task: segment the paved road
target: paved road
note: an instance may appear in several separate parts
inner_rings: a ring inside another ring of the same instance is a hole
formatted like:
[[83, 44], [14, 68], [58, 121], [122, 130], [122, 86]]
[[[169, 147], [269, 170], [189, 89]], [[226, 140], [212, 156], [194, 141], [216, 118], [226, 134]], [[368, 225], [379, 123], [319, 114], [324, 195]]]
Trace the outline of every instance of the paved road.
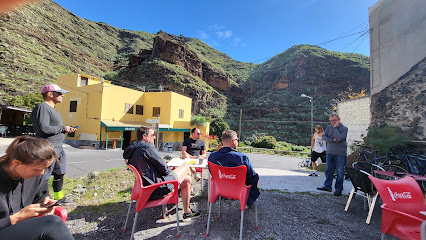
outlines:
[[[298, 164], [303, 158], [273, 155], [257, 154], [248, 154], [255, 171], [260, 175], [259, 187], [263, 189], [274, 189], [292, 192], [320, 192], [315, 188], [323, 185], [325, 178], [322, 172], [319, 177], [308, 177], [311, 172], [302, 168], [298, 168]], [[116, 168], [124, 165], [122, 155], [123, 151], [119, 149], [99, 150], [75, 148], [69, 145], [63, 144], [67, 155], [67, 172], [66, 176], [69, 178], [75, 178], [84, 176], [91, 171], [98, 171]], [[350, 181], [344, 181], [344, 190], [343, 194], [348, 194], [352, 187]], [[4, 152], [9, 143], [0, 138], [0, 152]], [[180, 156], [180, 152], [160, 152], [160, 155]]]

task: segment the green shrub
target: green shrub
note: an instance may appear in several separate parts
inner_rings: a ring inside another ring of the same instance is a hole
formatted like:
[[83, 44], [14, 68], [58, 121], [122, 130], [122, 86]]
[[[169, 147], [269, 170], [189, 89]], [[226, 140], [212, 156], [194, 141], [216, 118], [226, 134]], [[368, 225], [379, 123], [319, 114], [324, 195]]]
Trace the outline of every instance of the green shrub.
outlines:
[[278, 145], [278, 144], [276, 140], [273, 136], [264, 136], [255, 140], [252, 144], [253, 147], [262, 148], [275, 149]]
[[194, 115], [196, 116], [192, 116], [190, 123], [191, 125], [198, 126], [206, 126], [206, 124], [208, 121], [206, 117], [199, 115]]
[[387, 153], [390, 149], [392, 147], [400, 145], [406, 145], [412, 138], [406, 135], [397, 132], [395, 127], [387, 125], [383, 127], [373, 127], [369, 129], [365, 143], [368, 146], [374, 148], [372, 149], [378, 150], [379, 154], [383, 154]]
[[222, 133], [223, 132], [230, 129], [229, 125], [221, 118], [217, 118], [212, 121], [211, 120], [210, 127], [210, 134], [215, 135], [218, 137], [219, 141], [221, 141]]

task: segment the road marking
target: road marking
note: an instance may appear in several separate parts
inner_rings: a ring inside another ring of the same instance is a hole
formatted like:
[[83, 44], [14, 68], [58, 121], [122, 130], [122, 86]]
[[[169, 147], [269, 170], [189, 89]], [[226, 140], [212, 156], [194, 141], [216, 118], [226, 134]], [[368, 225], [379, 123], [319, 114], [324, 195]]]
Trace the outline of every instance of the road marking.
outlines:
[[84, 163], [88, 161], [81, 161], [79, 162], [67, 162], [67, 164], [71, 164]]

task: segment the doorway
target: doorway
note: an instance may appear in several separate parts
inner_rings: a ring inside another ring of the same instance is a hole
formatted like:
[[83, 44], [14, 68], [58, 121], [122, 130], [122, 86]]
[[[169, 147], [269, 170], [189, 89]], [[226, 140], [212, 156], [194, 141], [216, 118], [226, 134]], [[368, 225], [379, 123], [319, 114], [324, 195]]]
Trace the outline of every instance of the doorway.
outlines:
[[126, 148], [131, 145], [131, 135], [132, 131], [123, 131], [123, 144], [122, 149], [124, 150]]

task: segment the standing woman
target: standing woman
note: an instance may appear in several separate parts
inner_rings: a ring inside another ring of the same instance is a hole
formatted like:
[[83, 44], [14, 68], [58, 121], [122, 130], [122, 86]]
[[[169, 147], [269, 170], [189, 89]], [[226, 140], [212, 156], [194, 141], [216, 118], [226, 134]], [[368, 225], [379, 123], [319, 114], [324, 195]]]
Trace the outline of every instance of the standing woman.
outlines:
[[[58, 216], [52, 215], [55, 207], [44, 207], [57, 202], [50, 198], [47, 182], [43, 176], [45, 169], [50, 166], [56, 157], [56, 153], [55, 149], [50, 142], [44, 139], [22, 136], [15, 139], [6, 150], [6, 155], [0, 158], [0, 239], [59, 239], [63, 240], [74, 239], [64, 222]], [[37, 216], [46, 214], [46, 216], [39, 217]]]
[[310, 176], [318, 176], [317, 171], [317, 166], [316, 162], [318, 158], [321, 158], [321, 160], [324, 164], [326, 161], [326, 143], [322, 138], [324, 131], [323, 127], [320, 125], [316, 125], [315, 128], [315, 132], [312, 139], [311, 144], [311, 160], [314, 172], [309, 175]]

